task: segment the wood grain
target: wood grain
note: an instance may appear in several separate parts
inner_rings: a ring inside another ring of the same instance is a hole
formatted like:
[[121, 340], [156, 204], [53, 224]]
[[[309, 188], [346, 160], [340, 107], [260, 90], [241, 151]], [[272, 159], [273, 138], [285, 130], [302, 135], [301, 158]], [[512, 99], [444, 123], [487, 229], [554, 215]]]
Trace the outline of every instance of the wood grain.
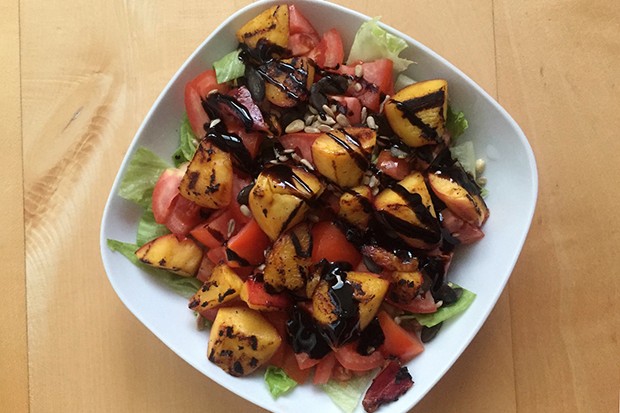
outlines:
[[0, 163], [3, 167], [0, 195], [3, 204], [0, 216], [0, 226], [4, 233], [0, 239], [0, 252], [3, 276], [0, 312], [2, 319], [0, 326], [0, 364], [2, 371], [0, 378], [0, 399], [3, 410], [17, 412], [28, 411], [28, 372], [26, 298], [26, 275], [24, 266], [23, 187], [20, 80], [19, 8], [18, 1], [0, 1], [0, 82], [2, 93], [0, 101], [0, 122], [2, 129], [0, 136], [0, 144], [3, 149], [0, 153]]
[[[174, 412], [187, 410], [245, 412], [263, 411], [212, 382], [176, 356], [133, 317], [110, 288], [99, 257], [99, 223], [107, 194], [131, 138], [156, 97], [186, 57], [223, 19], [251, 0], [160, 2], [78, 0], [73, 2], [24, 0], [0, 2], [0, 83], [4, 98], [1, 102], [4, 177], [2, 225], [10, 236], [2, 239], [6, 275], [0, 310], [6, 314], [0, 341], [0, 365], [9, 367], [0, 380], [1, 410], [42, 412], [73, 411], [101, 412], [122, 411]], [[617, 75], [620, 64], [620, 7], [606, 0], [543, 0], [405, 1], [337, 0], [342, 4], [383, 20], [434, 49], [464, 71], [504, 105], [525, 130], [537, 156], [540, 179], [539, 203], [533, 226], [509, 286], [478, 336], [451, 370], [412, 412], [552, 412], [611, 412], [618, 408], [619, 373], [617, 333], [619, 322], [617, 265], [620, 221], [615, 211], [620, 199], [614, 185], [620, 176], [615, 155], [620, 153], [620, 104]]]
[[620, 220], [617, 210], [619, 198], [614, 184], [620, 177], [617, 158], [620, 148], [617, 132], [620, 126], [617, 72], [620, 65], [620, 9], [616, 3], [603, 1], [547, 1], [542, 4], [535, 1], [516, 2], [501, 0], [496, 2], [496, 25], [498, 69], [498, 88], [500, 101], [522, 126], [534, 149], [539, 167], [540, 191], [537, 211], [528, 241], [510, 283], [514, 357], [519, 411], [610, 412], [618, 410], [619, 368], [618, 326], [620, 322], [618, 265], [620, 233]]

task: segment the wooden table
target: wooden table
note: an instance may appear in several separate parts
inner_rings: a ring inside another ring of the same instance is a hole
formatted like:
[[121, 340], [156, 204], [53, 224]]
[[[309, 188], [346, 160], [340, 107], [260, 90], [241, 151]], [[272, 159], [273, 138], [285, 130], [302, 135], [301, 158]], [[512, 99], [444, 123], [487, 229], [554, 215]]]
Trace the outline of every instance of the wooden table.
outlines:
[[[112, 180], [136, 129], [164, 85], [189, 54], [226, 16], [250, 1], [66, 1], [4, 0], [0, 5], [0, 110], [3, 175], [1, 216], [3, 271], [0, 335], [0, 411], [85, 412], [261, 411], [207, 379], [171, 352], [133, 317], [112, 291], [100, 261], [98, 239], [101, 214]], [[619, 372], [619, 295], [620, 194], [617, 185], [620, 175], [620, 8], [615, 0], [476, 0], [392, 1], [337, 0], [368, 15], [382, 15], [384, 21], [428, 45], [454, 63], [497, 98], [522, 126], [537, 156], [540, 180], [539, 202], [529, 236], [508, 287], [482, 330], [453, 368], [412, 412], [613, 412], [618, 410]]]

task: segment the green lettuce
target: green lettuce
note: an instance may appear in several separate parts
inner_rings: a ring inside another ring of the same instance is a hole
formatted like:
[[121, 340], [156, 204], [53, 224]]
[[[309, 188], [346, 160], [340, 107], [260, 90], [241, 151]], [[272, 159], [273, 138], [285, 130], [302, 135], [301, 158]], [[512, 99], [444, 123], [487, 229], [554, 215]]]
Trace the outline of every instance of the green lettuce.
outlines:
[[[413, 315], [421, 325], [428, 327], [432, 327], [457, 315], [465, 311], [473, 302], [476, 297], [476, 294], [463, 288], [461, 297], [454, 303], [450, 305], [440, 307], [435, 313], [427, 314], [417, 314]], [[459, 287], [454, 284], [451, 284], [451, 287]]]
[[455, 113], [450, 106], [448, 106], [446, 123], [446, 127], [451, 135], [453, 140], [459, 136], [463, 134], [468, 127], [468, 122], [463, 112], [462, 111]]
[[139, 245], [143, 245], [148, 242], [160, 236], [170, 233], [170, 232], [166, 226], [161, 224], [158, 224], [155, 220], [152, 210], [149, 207], [143, 214], [138, 224], [136, 239], [136, 243]]
[[241, 50], [239, 49], [229, 53], [217, 61], [213, 63], [216, 74], [217, 83], [222, 83], [242, 77], [245, 72], [245, 65], [239, 57]]
[[162, 172], [166, 169], [170, 167], [170, 165], [154, 153], [147, 149], [142, 147], [137, 150], [129, 164], [120, 185], [119, 196], [125, 199], [133, 202], [145, 208], [149, 208], [151, 205], [152, 194], [154, 187]]
[[182, 121], [179, 130], [179, 146], [174, 152], [172, 157], [176, 167], [186, 162], [191, 161], [196, 150], [198, 140], [193, 132], [187, 116], [187, 114]]
[[360, 60], [366, 62], [372, 61], [383, 58], [390, 58], [393, 62], [395, 71], [400, 72], [406, 69], [413, 62], [397, 56], [408, 46], [406, 41], [389, 33], [378, 25], [378, 18], [375, 18], [362, 24], [356, 34], [347, 62], [351, 64], [356, 61]]
[[135, 255], [135, 251], [140, 247], [136, 244], [107, 239], [107, 245], [111, 250], [122, 254], [134, 264], [144, 269], [153, 276], [160, 282], [165, 285], [178, 294], [186, 298], [190, 298], [203, 285], [200, 281], [193, 277], [185, 277], [177, 275], [168, 271], [154, 268], [141, 263]]
[[345, 413], [351, 413], [356, 409], [371, 380], [376, 375], [374, 371], [368, 374], [360, 376], [355, 376], [348, 381], [342, 382], [335, 380], [331, 380], [326, 384], [321, 387], [334, 403]]
[[476, 170], [475, 166], [476, 162], [476, 157], [473, 142], [467, 141], [454, 146], [450, 147], [450, 152], [453, 158], [459, 161], [465, 171], [469, 173], [476, 180]]
[[269, 366], [265, 372], [264, 379], [272, 396], [276, 398], [290, 391], [297, 386], [297, 382], [292, 379], [280, 368], [273, 366]]

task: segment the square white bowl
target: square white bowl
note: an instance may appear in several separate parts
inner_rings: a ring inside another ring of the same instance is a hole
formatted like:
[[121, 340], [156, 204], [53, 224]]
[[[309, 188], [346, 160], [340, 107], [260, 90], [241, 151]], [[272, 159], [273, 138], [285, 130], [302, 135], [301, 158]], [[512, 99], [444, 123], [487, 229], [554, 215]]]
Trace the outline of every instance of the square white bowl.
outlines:
[[[410, 37], [387, 26], [382, 27], [405, 40], [411, 45], [401, 55], [417, 62], [404, 72], [414, 79], [446, 78], [449, 84], [451, 106], [466, 113], [470, 127], [461, 139], [473, 139], [477, 155], [487, 159], [486, 176], [488, 181], [490, 217], [484, 228], [486, 236], [473, 246], [458, 248], [448, 278], [476, 293], [478, 297], [465, 313], [445, 323], [439, 335], [425, 347], [425, 351], [407, 365], [415, 382], [414, 387], [396, 402], [383, 406], [381, 412], [405, 412], [415, 405], [449, 369], [478, 332], [505, 287], [521, 250], [531, 223], [537, 196], [537, 174], [534, 156], [525, 136], [516, 123], [500, 105], [481, 88], [449, 62]], [[109, 280], [122, 301], [141, 322], [178, 355], [211, 379], [242, 397], [273, 412], [325, 413], [340, 411], [321, 390], [310, 385], [299, 386], [292, 393], [274, 400], [266, 388], [261, 373], [241, 379], [229, 376], [206, 359], [208, 333], [195, 330], [195, 317], [187, 307], [187, 301], [159, 284], [148, 274], [132, 264], [120, 254], [110, 251], [105, 244], [107, 239], [135, 242], [136, 227], [141, 215], [141, 209], [117, 196], [120, 181], [136, 149], [143, 145], [168, 160], [177, 145], [178, 128], [184, 112], [183, 96], [185, 84], [207, 68], [216, 60], [236, 47], [235, 31], [244, 23], [268, 7], [286, 1], [268, 0], [251, 4], [231, 16], [202, 43], [181, 67], [157, 99], [132, 141], [115, 180], [104, 211], [101, 228], [101, 255]], [[350, 47], [357, 29], [369, 17], [334, 4], [313, 0], [297, 0], [296, 5], [320, 33], [335, 26], [341, 33], [346, 51]]]

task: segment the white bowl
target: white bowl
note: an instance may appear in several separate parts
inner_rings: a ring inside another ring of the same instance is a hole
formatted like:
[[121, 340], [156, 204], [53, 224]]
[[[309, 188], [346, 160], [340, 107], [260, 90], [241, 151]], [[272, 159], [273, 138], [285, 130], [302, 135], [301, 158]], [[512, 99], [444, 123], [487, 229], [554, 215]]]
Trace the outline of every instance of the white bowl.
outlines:
[[[423, 354], [408, 364], [415, 383], [414, 387], [396, 402], [383, 406], [380, 412], [405, 412], [417, 403], [449, 369], [480, 329], [508, 281], [527, 234], [533, 214], [537, 195], [537, 174], [534, 156], [525, 136], [516, 123], [498, 103], [468, 77], [436, 53], [402, 33], [384, 26], [390, 32], [406, 40], [410, 46], [402, 55], [417, 62], [407, 72], [411, 77], [419, 80], [442, 77], [449, 81], [451, 105], [465, 112], [471, 126], [461, 139], [473, 139], [478, 156], [488, 159], [485, 175], [488, 179], [490, 218], [484, 228], [486, 237], [470, 248], [459, 248], [448, 278], [477, 294], [477, 299], [464, 314], [445, 323], [440, 333], [426, 348]], [[182, 66], [157, 99], [133, 140], [115, 180], [103, 216], [101, 234], [101, 254], [110, 282], [120, 298], [141, 322], [178, 355], [207, 376], [236, 394], [266, 409], [276, 412], [336, 412], [340, 411], [321, 390], [310, 385], [298, 387], [292, 393], [274, 400], [267, 390], [261, 374], [246, 378], [233, 378], [209, 362], [206, 357], [208, 333], [196, 331], [193, 313], [187, 308], [187, 300], [166, 289], [120, 254], [111, 252], [106, 245], [107, 238], [134, 242], [136, 226], [141, 214], [139, 208], [117, 196], [120, 181], [135, 150], [143, 145], [168, 160], [176, 147], [179, 122], [184, 113], [183, 92], [185, 83], [207, 68], [207, 62], [213, 62], [236, 47], [235, 32], [244, 23], [269, 6], [284, 1], [262, 1], [247, 6], [230, 17], [203, 42]], [[322, 1], [298, 0], [298, 7], [320, 32], [336, 27], [341, 31], [346, 51], [350, 47], [356, 30], [369, 17], [337, 5]]]

